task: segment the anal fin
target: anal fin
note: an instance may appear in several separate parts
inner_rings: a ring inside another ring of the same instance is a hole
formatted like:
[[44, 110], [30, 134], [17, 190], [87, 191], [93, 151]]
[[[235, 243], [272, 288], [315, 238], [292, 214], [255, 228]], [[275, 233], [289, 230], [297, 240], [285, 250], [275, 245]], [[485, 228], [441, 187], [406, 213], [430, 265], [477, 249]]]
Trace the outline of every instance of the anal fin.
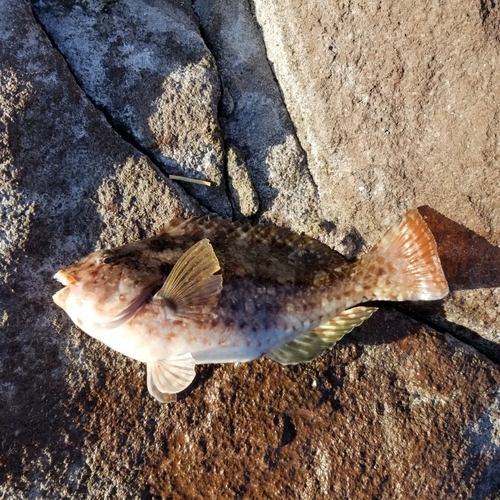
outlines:
[[308, 333], [301, 336], [266, 353], [269, 358], [281, 364], [285, 365], [303, 363], [311, 361], [327, 349], [331, 347], [345, 335], [361, 324], [373, 314], [378, 309], [374, 307], [359, 306], [344, 311], [333, 319]]
[[162, 403], [167, 402], [174, 398], [171, 396], [187, 388], [192, 382], [195, 376], [195, 361], [189, 352], [169, 359], [158, 360], [147, 363], [147, 386], [150, 394]]

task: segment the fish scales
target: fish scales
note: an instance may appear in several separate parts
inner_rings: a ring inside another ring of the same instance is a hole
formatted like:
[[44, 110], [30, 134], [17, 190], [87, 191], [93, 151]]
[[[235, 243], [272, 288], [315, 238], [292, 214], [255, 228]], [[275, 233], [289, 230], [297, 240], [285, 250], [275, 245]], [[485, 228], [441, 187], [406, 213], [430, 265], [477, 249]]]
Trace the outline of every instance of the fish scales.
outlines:
[[[163, 273], [157, 287], [165, 280], [178, 257], [198, 240], [208, 236], [219, 263], [224, 282], [216, 313], [208, 320], [195, 317], [188, 324], [181, 322], [171, 325], [169, 352], [175, 356], [189, 349], [199, 351], [195, 359], [200, 362], [246, 361], [260, 356], [268, 349], [318, 325], [324, 315], [342, 306], [343, 293], [333, 287], [343, 274], [338, 269], [347, 261], [336, 252], [316, 241], [272, 226], [244, 226], [219, 219], [194, 219], [183, 225], [176, 231], [167, 231], [160, 236], [142, 241], [149, 254], [164, 262]], [[160, 338], [165, 327], [161, 311], [162, 304], [153, 303], [145, 306], [130, 323], [127, 330], [140, 331], [139, 324], [146, 324], [149, 338]], [[126, 354], [133, 358], [138, 349], [134, 344]], [[233, 347], [242, 345], [245, 353], [234, 353]], [[321, 306], [325, 301], [331, 304], [326, 313]], [[163, 349], [156, 345], [152, 350], [155, 354]], [[169, 249], [177, 249], [173, 256]], [[227, 354], [222, 350], [222, 346], [226, 347]], [[141, 361], [150, 361], [142, 356]]]
[[55, 274], [65, 286], [53, 298], [85, 332], [125, 355], [146, 363], [148, 389], [159, 401], [166, 402], [174, 394], [186, 388], [194, 379], [194, 364], [249, 361], [265, 354], [284, 365], [310, 361], [371, 315], [376, 308], [357, 305], [373, 300], [434, 300], [444, 297], [448, 290], [432, 234], [418, 212], [413, 209], [368, 253], [356, 262], [349, 262], [332, 249], [309, 237], [275, 226], [242, 224], [215, 218], [175, 219], [159, 235], [115, 249], [96, 252]]

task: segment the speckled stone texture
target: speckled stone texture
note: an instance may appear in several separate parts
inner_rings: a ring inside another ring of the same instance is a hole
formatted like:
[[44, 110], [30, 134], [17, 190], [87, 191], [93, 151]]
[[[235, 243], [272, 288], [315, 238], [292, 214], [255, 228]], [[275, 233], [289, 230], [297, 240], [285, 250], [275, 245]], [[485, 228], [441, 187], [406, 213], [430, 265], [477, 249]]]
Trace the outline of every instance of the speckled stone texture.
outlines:
[[[500, 35], [500, 9], [494, 2], [400, 3], [231, 0], [44, 1], [4, 0], [0, 3], [0, 450], [0, 497], [12, 499], [48, 498], [242, 498], [499, 499], [500, 490]], [[241, 219], [270, 221], [316, 237], [352, 258], [371, 247], [408, 209], [418, 205], [435, 236], [452, 293], [446, 300], [430, 304], [382, 304], [378, 313], [311, 364], [284, 367], [265, 358], [248, 364], [200, 366], [194, 384], [172, 404], [160, 405], [146, 391], [145, 366], [117, 354], [81, 332], [50, 299], [61, 286], [52, 280], [54, 272], [96, 248], [117, 245], [155, 233], [174, 216], [203, 214], [208, 210]], [[166, 176], [173, 173], [213, 180], [212, 188], [171, 182]]]
[[469, 289], [463, 290], [457, 275], [450, 278], [452, 293], [443, 307], [448, 320], [498, 343], [500, 327], [500, 259], [498, 252], [500, 233], [500, 10], [497, 4], [455, 1], [407, 5], [400, 2], [326, 2], [294, 0], [285, 4], [271, 0], [253, 0], [252, 4], [264, 38], [266, 49], [301, 144], [307, 155], [309, 169], [316, 184], [324, 217], [333, 221], [339, 230], [332, 242], [342, 252], [350, 252], [343, 239], [352, 221], [369, 248], [377, 241], [379, 226], [393, 224], [402, 212], [414, 206], [427, 205], [462, 228], [484, 238], [491, 267], [489, 279], [475, 279], [476, 267], [482, 267], [484, 253], [456, 251], [466, 248], [465, 241], [448, 232], [447, 240], [456, 240], [453, 261], [474, 264], [465, 270]]
[[[102, 110], [120, 133], [126, 136], [135, 146], [144, 151], [167, 173], [184, 175], [212, 182], [212, 190], [203, 190], [206, 205], [222, 215], [231, 216], [231, 211], [223, 175], [224, 163], [224, 150], [216, 114], [220, 91], [219, 79], [212, 54], [208, 50], [198, 30], [195, 16], [188, 2], [156, 0], [146, 2], [128, 1], [63, 2], [46, 0], [32, 2], [36, 15], [68, 62], [75, 77], [91, 101]], [[203, 189], [190, 183], [187, 187], [195, 196]]]

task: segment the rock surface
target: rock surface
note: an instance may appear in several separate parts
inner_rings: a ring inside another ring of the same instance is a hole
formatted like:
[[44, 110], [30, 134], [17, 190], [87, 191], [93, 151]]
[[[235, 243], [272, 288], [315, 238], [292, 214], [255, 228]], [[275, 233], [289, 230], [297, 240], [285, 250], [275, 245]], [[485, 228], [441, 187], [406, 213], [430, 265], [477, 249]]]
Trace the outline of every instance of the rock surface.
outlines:
[[[380, 226], [393, 224], [400, 212], [419, 205], [429, 205], [442, 214], [472, 229], [496, 246], [500, 243], [500, 184], [498, 131], [500, 127], [500, 46], [498, 36], [498, 7], [469, 1], [405, 5], [391, 1], [383, 2], [325, 3], [313, 1], [292, 0], [286, 4], [269, 0], [253, 0], [256, 17], [260, 24], [268, 55], [302, 146], [307, 154], [309, 168], [316, 182], [325, 215], [343, 225], [352, 224], [353, 213], [369, 211], [355, 223], [370, 247], [375, 242]], [[486, 29], [484, 16], [497, 19], [497, 30]]]
[[[499, 118], [499, 7], [492, 4], [457, 3], [404, 6], [395, 2], [322, 5], [311, 0], [284, 4], [263, 1], [104, 1], [67, 2], [3, 0], [0, 4], [0, 316], [1, 331], [0, 496], [7, 498], [439, 498], [496, 499], [500, 490], [500, 299]], [[310, 233], [350, 256], [371, 247], [389, 225], [417, 203], [435, 235], [452, 295], [437, 304], [404, 304], [397, 310], [387, 305], [337, 346], [310, 364], [285, 368], [265, 358], [248, 364], [201, 367], [194, 384], [171, 405], [160, 405], [146, 393], [144, 366], [112, 351], [79, 331], [52, 303], [51, 296], [60, 286], [50, 279], [56, 270], [98, 247], [113, 246], [155, 233], [173, 216], [201, 214], [205, 207], [240, 218], [263, 219]], [[213, 180], [211, 189], [171, 183], [161, 170]]]
[[[338, 250], [349, 255], [353, 248], [345, 245], [345, 236], [353, 225], [361, 233], [368, 248], [377, 242], [380, 227], [388, 227], [399, 218], [399, 214], [415, 206], [428, 205], [440, 214], [483, 238], [491, 245], [489, 262], [493, 269], [488, 279], [476, 278], [475, 266], [482, 266], [483, 255], [466, 250], [467, 261], [475, 264], [465, 270], [469, 290], [461, 292], [463, 276], [450, 276], [452, 294], [445, 303], [441, 320], [460, 324], [498, 343], [500, 326], [500, 258], [497, 251], [500, 241], [500, 7], [492, 4], [460, 1], [407, 5], [392, 1], [381, 3], [326, 3], [294, 0], [285, 4], [271, 0], [253, 0], [255, 15], [260, 24], [267, 52], [302, 147], [307, 155], [309, 169], [317, 186], [323, 216], [336, 224], [337, 230], [333, 243]], [[455, 250], [449, 256], [457, 263], [465, 258]]]
[[162, 1], [137, 2], [133, 0], [117, 2], [64, 2], [43, 0], [31, 2], [36, 14], [70, 66], [73, 73], [92, 102], [104, 111], [116, 128], [142, 150], [147, 152], [166, 172], [210, 181], [213, 189], [207, 190], [190, 183], [185, 187], [195, 195], [203, 193], [206, 206], [224, 216], [231, 216], [231, 208], [226, 192], [224, 174], [224, 150], [216, 114], [220, 91], [219, 81], [213, 57], [200, 36], [195, 16], [188, 2]]
[[251, 13], [249, 4], [245, 1], [217, 0], [195, 0], [193, 7], [199, 17], [202, 30], [208, 45], [216, 59], [222, 85], [222, 99], [219, 117], [226, 141], [239, 148], [248, 166], [250, 176], [259, 198], [259, 215], [265, 220], [316, 236], [320, 235], [319, 225], [324, 221], [318, 201], [317, 191], [307, 166], [306, 157], [296, 137], [294, 126], [291, 121], [270, 67], [266, 59], [266, 48], [260, 36], [259, 28]]

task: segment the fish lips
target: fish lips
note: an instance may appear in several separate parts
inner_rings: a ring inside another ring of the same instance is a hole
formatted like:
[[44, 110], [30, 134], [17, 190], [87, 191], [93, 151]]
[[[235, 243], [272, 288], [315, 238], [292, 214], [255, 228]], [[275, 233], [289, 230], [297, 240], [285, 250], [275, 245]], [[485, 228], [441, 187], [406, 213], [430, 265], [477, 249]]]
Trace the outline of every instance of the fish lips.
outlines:
[[64, 287], [53, 295], [53, 299], [56, 304], [64, 310], [65, 310], [66, 301], [70, 292], [70, 286], [76, 284], [76, 280], [69, 275], [63, 268], [54, 275], [54, 279], [58, 280]]
[[59, 271], [52, 277], [55, 279], [65, 286], [72, 285], [76, 284], [76, 280], [65, 270], [67, 269], [63, 269]]
[[65, 310], [66, 303], [70, 290], [69, 286], [67, 286], [55, 293], [52, 297], [55, 304]]
[[[152, 298], [152, 291], [156, 289], [158, 285], [154, 284], [146, 288], [125, 308], [121, 312], [110, 318], [102, 319], [104, 321], [92, 323], [93, 328], [100, 330], [110, 330], [118, 327], [132, 318], [136, 313], [140, 309]], [[76, 285], [77, 281], [68, 274], [64, 268], [55, 274], [54, 278], [64, 285], [64, 288], [56, 292], [52, 297], [55, 304], [67, 312], [66, 305], [67, 300], [71, 292], [72, 286]]]

